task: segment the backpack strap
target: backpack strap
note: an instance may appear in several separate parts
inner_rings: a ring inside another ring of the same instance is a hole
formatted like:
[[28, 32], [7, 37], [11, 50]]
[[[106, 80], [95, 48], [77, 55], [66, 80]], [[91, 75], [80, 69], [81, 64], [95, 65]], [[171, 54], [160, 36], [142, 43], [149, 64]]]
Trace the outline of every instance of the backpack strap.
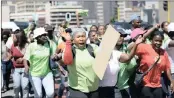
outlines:
[[[90, 55], [94, 58], [95, 58], [94, 50], [92, 46], [88, 44], [86, 44], [86, 47]], [[76, 51], [74, 46], [72, 44], [72, 49], [73, 59], [75, 57]]]
[[94, 50], [92, 46], [88, 44], [86, 44], [87, 49], [90, 55], [94, 58], [95, 58]]
[[75, 58], [76, 50], [75, 52], [75, 48], [72, 44], [72, 50], [73, 58]]

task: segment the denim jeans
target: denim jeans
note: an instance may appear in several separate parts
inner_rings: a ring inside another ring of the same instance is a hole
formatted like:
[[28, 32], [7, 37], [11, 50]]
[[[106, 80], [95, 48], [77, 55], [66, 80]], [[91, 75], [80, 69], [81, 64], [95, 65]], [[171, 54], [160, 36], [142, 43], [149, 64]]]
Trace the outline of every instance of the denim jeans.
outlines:
[[21, 98], [28, 98], [29, 93], [28, 92], [28, 85], [29, 81], [28, 76], [24, 71], [24, 68], [17, 68], [13, 69], [13, 75], [14, 89], [14, 95], [15, 93], [14, 98], [19, 98], [19, 94], [21, 90], [21, 86], [22, 88], [22, 92], [20, 93], [24, 96]]
[[46, 76], [42, 77], [40, 77], [29, 75], [29, 78], [31, 83], [34, 90], [35, 96], [35, 98], [42, 98], [42, 84], [46, 93], [47, 98], [53, 98], [54, 96], [54, 85], [53, 76], [52, 72], [49, 72]]
[[4, 84], [3, 83], [3, 73], [1, 68], [1, 89], [2, 89]]
[[11, 61], [1, 61], [2, 67], [3, 83], [3, 85], [1, 86], [8, 88], [9, 87], [9, 83], [11, 71], [12, 63]]
[[67, 97], [67, 93], [68, 83], [67, 85], [68, 80], [67, 77], [68, 79], [67, 74], [65, 75], [60, 74], [62, 75], [60, 75], [61, 81], [60, 86], [58, 90], [58, 96], [61, 97], [64, 95], [64, 91], [66, 88], [66, 94], [65, 94]]

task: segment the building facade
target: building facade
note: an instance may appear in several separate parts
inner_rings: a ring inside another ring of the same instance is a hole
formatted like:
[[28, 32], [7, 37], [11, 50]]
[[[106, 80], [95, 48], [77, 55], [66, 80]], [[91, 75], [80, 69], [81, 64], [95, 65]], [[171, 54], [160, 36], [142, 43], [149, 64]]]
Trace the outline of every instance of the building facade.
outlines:
[[[82, 9], [82, 6], [77, 3], [79, 2], [73, 1], [75, 2], [71, 2], [55, 1], [50, 1], [46, 3], [46, 9], [47, 7], [46, 14], [46, 23], [50, 24], [54, 26], [61, 23], [63, 20], [67, 20], [66, 19], [65, 17], [66, 13], [70, 13], [71, 17], [71, 20], [69, 21], [69, 25], [77, 25], [76, 15], [76, 11]], [[83, 22], [83, 19], [80, 15], [79, 17], [79, 22], [82, 26]]]
[[117, 6], [116, 1], [101, 1], [91, 0], [89, 1], [84, 1], [82, 2], [83, 8], [83, 9], [87, 9], [89, 10], [88, 15], [87, 17], [84, 17], [84, 23], [89, 25], [93, 24], [98, 25], [103, 25], [109, 23], [111, 19], [116, 17], [117, 16], [116, 14], [117, 10], [116, 8]]

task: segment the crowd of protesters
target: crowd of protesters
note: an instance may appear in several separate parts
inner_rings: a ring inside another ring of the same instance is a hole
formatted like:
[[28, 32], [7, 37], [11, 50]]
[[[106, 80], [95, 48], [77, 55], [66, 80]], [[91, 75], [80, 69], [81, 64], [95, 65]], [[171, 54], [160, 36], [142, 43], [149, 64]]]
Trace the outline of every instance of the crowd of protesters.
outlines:
[[138, 16], [133, 18], [130, 23], [132, 26], [130, 35], [126, 33], [125, 28], [114, 26], [113, 27], [121, 34], [110, 56], [104, 76], [101, 81], [92, 68], [94, 60], [102, 42], [102, 38], [106, 31], [108, 25], [92, 25], [89, 30], [80, 27], [76, 28], [69, 28], [66, 21], [64, 21], [55, 28], [48, 24], [45, 24], [44, 27], [37, 27], [35, 23], [31, 23], [28, 28], [22, 30], [18, 27], [1, 29], [1, 38], [2, 44], [1, 53], [2, 81], [3, 83], [1, 89], [4, 93], [9, 90], [9, 85], [10, 75], [12, 74], [14, 93], [14, 98], [29, 98], [31, 91], [34, 91], [34, 98], [41, 98], [45, 97], [50, 98], [83, 98], [174, 98], [174, 23], [166, 21], [162, 23], [153, 26], [149, 25], [141, 25], [142, 20], [140, 20]]

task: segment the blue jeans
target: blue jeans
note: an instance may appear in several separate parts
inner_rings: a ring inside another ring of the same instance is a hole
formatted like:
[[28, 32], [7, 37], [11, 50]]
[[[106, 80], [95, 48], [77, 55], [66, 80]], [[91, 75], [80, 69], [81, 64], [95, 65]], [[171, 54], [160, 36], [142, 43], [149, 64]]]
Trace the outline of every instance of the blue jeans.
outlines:
[[3, 83], [3, 73], [1, 69], [1, 89], [2, 89], [4, 84]]
[[24, 68], [17, 68], [13, 69], [13, 78], [14, 88], [14, 92], [15, 96], [13, 97], [18, 98], [19, 98], [19, 94], [21, 90], [21, 86], [22, 88], [22, 92], [20, 93], [24, 96], [21, 98], [28, 98], [29, 96], [28, 97], [29, 93], [28, 91], [29, 89], [28, 85], [29, 81], [28, 76], [24, 71]]
[[34, 90], [35, 96], [35, 98], [42, 98], [42, 84], [44, 88], [46, 93], [47, 98], [53, 98], [54, 96], [54, 85], [53, 76], [52, 72], [49, 72], [46, 76], [42, 77], [29, 75], [29, 78], [31, 83]]
[[2, 86], [8, 88], [9, 86], [10, 75], [11, 73], [12, 62], [10, 60], [8, 61], [1, 61], [2, 72], [3, 78], [3, 82]]

